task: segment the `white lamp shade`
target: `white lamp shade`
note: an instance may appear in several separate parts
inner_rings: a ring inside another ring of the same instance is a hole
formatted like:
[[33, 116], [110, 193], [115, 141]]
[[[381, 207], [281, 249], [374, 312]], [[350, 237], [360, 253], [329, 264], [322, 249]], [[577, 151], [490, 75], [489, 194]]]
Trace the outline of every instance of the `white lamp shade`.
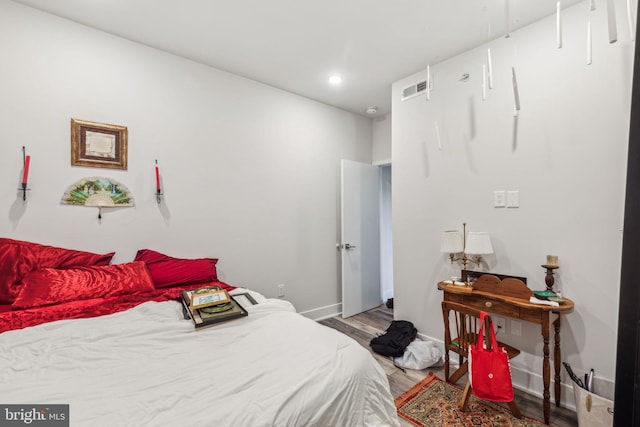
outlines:
[[494, 252], [492, 246], [489, 234], [486, 232], [468, 232], [466, 242], [465, 253], [478, 255], [483, 254], [491, 254]]
[[441, 238], [441, 252], [450, 253], [461, 253], [464, 249], [464, 245], [462, 235], [459, 231], [453, 230], [448, 231], [444, 231]]

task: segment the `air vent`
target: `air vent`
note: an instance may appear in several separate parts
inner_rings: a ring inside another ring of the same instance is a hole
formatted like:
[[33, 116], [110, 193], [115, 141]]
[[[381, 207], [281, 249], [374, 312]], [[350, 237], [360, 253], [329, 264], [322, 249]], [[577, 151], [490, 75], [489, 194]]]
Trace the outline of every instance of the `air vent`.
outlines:
[[401, 100], [404, 101], [412, 98], [426, 91], [427, 85], [427, 81], [422, 81], [402, 89], [402, 95]]

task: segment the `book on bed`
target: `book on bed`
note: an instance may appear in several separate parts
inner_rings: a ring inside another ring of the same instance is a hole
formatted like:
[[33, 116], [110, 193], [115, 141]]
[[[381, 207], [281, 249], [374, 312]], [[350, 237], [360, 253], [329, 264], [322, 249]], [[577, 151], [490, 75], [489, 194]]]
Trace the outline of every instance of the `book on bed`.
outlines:
[[230, 295], [225, 292], [225, 298], [216, 299], [215, 303], [203, 307], [201, 303], [202, 299], [197, 297], [200, 295], [207, 295], [222, 289], [218, 287], [207, 287], [181, 291], [181, 297], [185, 319], [191, 318], [196, 329], [247, 316], [248, 312]]

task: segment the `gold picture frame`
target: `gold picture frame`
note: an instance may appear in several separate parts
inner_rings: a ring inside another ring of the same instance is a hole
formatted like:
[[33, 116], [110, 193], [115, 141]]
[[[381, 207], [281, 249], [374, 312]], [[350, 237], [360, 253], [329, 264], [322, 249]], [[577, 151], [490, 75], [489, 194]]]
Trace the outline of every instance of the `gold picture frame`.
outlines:
[[191, 301], [190, 306], [191, 309], [199, 309], [208, 307], [227, 303], [231, 301], [229, 295], [226, 291], [222, 289], [218, 290], [208, 290], [206, 287], [205, 290], [200, 292], [197, 290], [190, 294]]
[[117, 169], [127, 169], [127, 127], [75, 119], [71, 118], [71, 162], [72, 166], [82, 166]]

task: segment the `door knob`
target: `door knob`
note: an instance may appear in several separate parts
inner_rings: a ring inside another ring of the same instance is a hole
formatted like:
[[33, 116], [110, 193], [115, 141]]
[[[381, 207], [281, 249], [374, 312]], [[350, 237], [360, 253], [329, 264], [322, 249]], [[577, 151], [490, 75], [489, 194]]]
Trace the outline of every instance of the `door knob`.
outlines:
[[344, 245], [344, 248], [348, 250], [351, 249], [356, 248], [356, 246], [354, 245], [348, 244], [348, 243]]

